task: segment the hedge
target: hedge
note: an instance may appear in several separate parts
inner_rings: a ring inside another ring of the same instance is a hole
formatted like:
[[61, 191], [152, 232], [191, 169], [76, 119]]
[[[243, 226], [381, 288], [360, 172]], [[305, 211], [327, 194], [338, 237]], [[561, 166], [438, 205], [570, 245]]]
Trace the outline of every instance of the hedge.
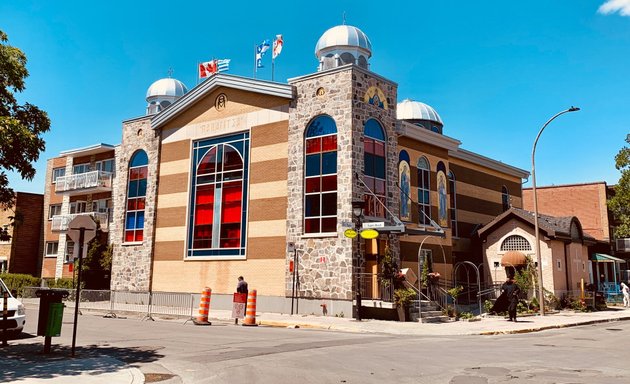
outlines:
[[22, 295], [22, 287], [36, 287], [40, 285], [42, 279], [26, 274], [22, 274], [0, 273], [0, 279], [2, 279], [10, 291], [16, 291], [19, 297]]

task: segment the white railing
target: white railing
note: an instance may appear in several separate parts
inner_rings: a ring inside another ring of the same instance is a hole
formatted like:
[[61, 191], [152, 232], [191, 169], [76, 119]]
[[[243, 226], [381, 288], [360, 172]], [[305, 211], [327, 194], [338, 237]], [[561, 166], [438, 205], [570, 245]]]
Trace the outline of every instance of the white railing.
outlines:
[[83, 215], [89, 215], [91, 216], [100, 223], [101, 230], [107, 230], [109, 222], [107, 213], [99, 212], [86, 212], [82, 213], [63, 215], [57, 215], [53, 216], [51, 226], [51, 231], [67, 231], [69, 223], [78, 216]]
[[103, 171], [97, 171], [99, 170], [59, 177], [56, 180], [55, 192], [62, 192], [75, 190], [101, 187], [102, 188], [112, 188], [112, 173]]

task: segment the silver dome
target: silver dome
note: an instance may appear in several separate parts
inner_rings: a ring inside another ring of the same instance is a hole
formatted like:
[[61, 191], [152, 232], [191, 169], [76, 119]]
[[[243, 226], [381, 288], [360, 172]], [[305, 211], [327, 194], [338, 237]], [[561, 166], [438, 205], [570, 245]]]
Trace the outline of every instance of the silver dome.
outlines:
[[316, 57], [320, 58], [320, 51], [342, 46], [359, 48], [365, 50], [368, 58], [371, 56], [372, 47], [369, 39], [366, 34], [356, 27], [347, 25], [339, 25], [329, 29], [321, 36], [316, 45], [315, 52]]
[[167, 96], [180, 97], [184, 95], [188, 90], [186, 86], [180, 81], [172, 78], [164, 78], [154, 82], [148, 89], [146, 94], [146, 98], [148, 99], [155, 96]]
[[397, 104], [397, 119], [402, 120], [425, 120], [440, 123], [438, 124], [444, 125], [440, 117], [434, 108], [424, 103], [408, 99], [406, 99]]

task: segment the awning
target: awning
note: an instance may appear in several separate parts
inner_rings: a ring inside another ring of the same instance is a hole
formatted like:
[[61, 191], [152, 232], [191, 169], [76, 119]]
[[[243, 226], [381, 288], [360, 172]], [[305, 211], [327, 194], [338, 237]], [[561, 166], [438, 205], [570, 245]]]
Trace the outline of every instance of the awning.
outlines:
[[624, 263], [627, 261], [610, 255], [598, 253], [596, 253], [592, 255], [591, 260], [597, 262], [607, 262]]

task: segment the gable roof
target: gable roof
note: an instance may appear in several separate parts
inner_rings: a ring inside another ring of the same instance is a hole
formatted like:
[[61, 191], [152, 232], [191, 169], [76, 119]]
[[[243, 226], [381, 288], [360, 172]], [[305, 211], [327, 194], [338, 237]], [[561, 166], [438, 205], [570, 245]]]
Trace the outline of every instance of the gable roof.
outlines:
[[[568, 240], [572, 239], [571, 230], [572, 223], [578, 227], [582, 241], [595, 243], [597, 240], [588, 235], [583, 233], [581, 225], [576, 216], [556, 217], [538, 213], [538, 224], [539, 230], [543, 232], [547, 237]], [[535, 226], [534, 217], [534, 212], [529, 211], [513, 207], [497, 216], [496, 218], [477, 231], [480, 238], [484, 238], [495, 228], [511, 219], [516, 219], [533, 227]]]
[[191, 90], [167, 108], [152, 117], [152, 129], [158, 129], [182, 113], [198, 101], [218, 88], [223, 87], [251, 92], [284, 98], [291, 100], [295, 98], [295, 91], [294, 86], [286, 84], [255, 79], [238, 76], [217, 73]]

